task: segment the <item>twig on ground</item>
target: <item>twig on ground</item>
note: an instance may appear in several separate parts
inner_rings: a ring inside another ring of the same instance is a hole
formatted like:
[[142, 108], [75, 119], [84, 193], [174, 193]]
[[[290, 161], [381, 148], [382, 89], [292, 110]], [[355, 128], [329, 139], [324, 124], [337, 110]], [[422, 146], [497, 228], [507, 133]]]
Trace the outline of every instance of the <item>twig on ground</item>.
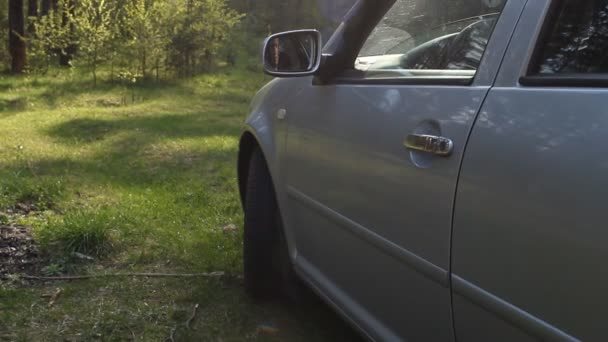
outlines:
[[175, 342], [174, 337], [175, 339], [175, 334], [179, 326], [182, 325], [186, 328], [184, 329], [189, 331], [191, 322], [193, 321], [196, 316], [196, 315], [198, 311], [199, 305], [198, 303], [194, 305], [194, 306], [192, 314], [189, 318], [188, 320], [181, 324], [179, 324], [175, 326], [171, 329], [169, 337], [165, 338], [165, 342]]
[[59, 287], [50, 297], [50, 299], [48, 305], [50, 307], [54, 305], [57, 301], [58, 300], [60, 295], [61, 295], [62, 291]]
[[168, 273], [119, 273], [97, 274], [90, 275], [70, 276], [42, 276], [22, 275], [18, 276], [23, 279], [38, 280], [46, 280], [50, 281], [57, 280], [80, 280], [96, 278], [113, 277], [138, 277], [161, 278], [168, 278], [172, 277], [181, 278], [196, 278], [200, 277], [207, 278], [220, 278], [226, 276], [225, 272], [211, 272], [209, 273], [178, 274]]
[[172, 328], [169, 336], [165, 341], [166, 342], [175, 342], [174, 336], [177, 329], [177, 326], [176, 326]]
[[191, 317], [186, 321], [185, 325], [187, 329], [190, 329], [190, 325], [192, 321], [193, 321], [196, 316], [199, 306], [198, 302], [194, 307], [193, 310]]

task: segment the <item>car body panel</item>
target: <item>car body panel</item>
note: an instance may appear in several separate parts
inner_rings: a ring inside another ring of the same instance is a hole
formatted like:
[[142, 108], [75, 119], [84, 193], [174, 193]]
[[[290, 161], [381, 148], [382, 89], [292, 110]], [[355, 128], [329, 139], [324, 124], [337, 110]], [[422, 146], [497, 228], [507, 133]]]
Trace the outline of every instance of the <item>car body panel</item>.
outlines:
[[[285, 226], [289, 226], [287, 217], [283, 208], [286, 202], [285, 172], [283, 159], [285, 155], [284, 151], [287, 137], [287, 125], [281, 112], [283, 103], [298, 93], [298, 83], [293, 81], [298, 79], [280, 79], [276, 78], [265, 85], [254, 97], [250, 106], [250, 114], [246, 120], [241, 137], [241, 151], [246, 147], [242, 144], [255, 144], [261, 149], [266, 161], [274, 184], [277, 201]], [[295, 259], [296, 247], [293, 231], [289, 229], [285, 229], [286, 238], [290, 256]], [[239, 166], [248, 164], [249, 155], [239, 155]], [[241, 197], [244, 198], [244, 188], [240, 187]], [[246, 174], [239, 174], [239, 178], [246, 178]], [[252, 146], [247, 146], [248, 151]], [[242, 172], [246, 172], [246, 166]], [[249, 135], [254, 139], [249, 139]]]
[[[303, 276], [376, 340], [453, 340], [449, 279], [452, 208], [460, 162], [469, 133], [479, 109], [493, 81], [505, 50], [525, 1], [510, 1], [500, 19], [482, 62], [482, 71], [471, 86], [408, 84], [373, 85], [341, 83], [320, 86], [305, 83], [291, 103], [286, 105], [289, 129], [285, 159], [287, 171], [287, 216], [295, 236], [297, 249], [296, 268]], [[425, 133], [446, 136], [454, 141], [455, 148], [451, 158], [441, 158], [407, 150], [402, 144], [409, 133]]]
[[[532, 339], [564, 341], [586, 340], [593, 341], [605, 340], [606, 332], [603, 318], [608, 316], [608, 275], [603, 264], [608, 257], [608, 231], [604, 229], [608, 160], [604, 147], [608, 125], [608, 108], [602, 104], [608, 95], [608, 89], [577, 87], [533, 87], [520, 85], [519, 80], [525, 74], [551, 1], [529, 1], [506, 55], [495, 86], [490, 92], [473, 130], [467, 149], [459, 182], [454, 218], [453, 271], [455, 329], [458, 339], [504, 341]], [[480, 319], [490, 329], [480, 329]], [[494, 298], [485, 301], [477, 297]]]

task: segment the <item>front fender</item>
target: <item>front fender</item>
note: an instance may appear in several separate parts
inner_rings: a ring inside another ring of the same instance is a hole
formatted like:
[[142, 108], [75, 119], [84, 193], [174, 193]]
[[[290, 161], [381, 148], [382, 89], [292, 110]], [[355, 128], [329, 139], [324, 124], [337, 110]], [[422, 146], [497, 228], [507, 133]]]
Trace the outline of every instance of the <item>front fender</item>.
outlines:
[[[243, 208], [245, 202], [247, 178], [251, 153], [254, 148], [260, 148], [266, 161], [274, 187], [277, 202], [283, 221], [289, 250], [291, 255], [295, 258], [295, 246], [292, 232], [289, 228], [285, 205], [286, 201], [286, 171], [284, 167], [285, 150], [287, 141], [288, 125], [285, 115], [290, 99], [299, 93], [306, 79], [275, 79], [262, 88], [253, 98], [251, 106], [251, 114], [247, 119], [239, 142], [238, 175], [239, 189]], [[311, 84], [311, 79], [307, 78], [307, 83]]]
[[281, 80], [275, 79], [264, 86], [254, 97], [251, 103], [250, 110], [250, 114], [246, 120], [240, 139], [239, 146], [238, 168], [239, 188], [242, 205], [244, 206], [247, 176], [249, 165], [249, 159], [254, 148], [260, 148], [264, 156], [271, 174], [272, 179], [276, 189], [278, 185], [276, 181], [279, 177], [278, 157], [281, 153], [278, 150], [281, 145], [280, 141], [285, 139], [286, 132], [286, 128], [281, 126], [274, 114], [281, 103], [273, 100], [273, 94], [277, 91], [277, 87]]

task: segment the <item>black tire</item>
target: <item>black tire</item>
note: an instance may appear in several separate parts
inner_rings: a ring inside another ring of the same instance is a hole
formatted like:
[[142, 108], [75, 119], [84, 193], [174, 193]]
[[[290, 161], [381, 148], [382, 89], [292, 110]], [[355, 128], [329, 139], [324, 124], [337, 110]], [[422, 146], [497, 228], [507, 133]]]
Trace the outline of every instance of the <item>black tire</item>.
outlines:
[[276, 216], [278, 211], [273, 186], [265, 160], [260, 150], [255, 148], [250, 158], [245, 204], [244, 247], [243, 251], [244, 273], [244, 282], [246, 290], [252, 297], [260, 299], [270, 297], [280, 290], [279, 284], [280, 280], [275, 264], [276, 246], [279, 240]]
[[250, 160], [246, 191], [245, 206], [244, 248], [243, 252], [244, 272], [244, 282], [246, 290], [253, 298], [260, 299], [276, 298], [284, 295], [291, 299], [297, 300], [301, 291], [302, 286], [293, 269], [289, 256], [280, 214], [276, 199], [274, 188], [268, 168], [262, 152], [256, 148], [252, 153]]

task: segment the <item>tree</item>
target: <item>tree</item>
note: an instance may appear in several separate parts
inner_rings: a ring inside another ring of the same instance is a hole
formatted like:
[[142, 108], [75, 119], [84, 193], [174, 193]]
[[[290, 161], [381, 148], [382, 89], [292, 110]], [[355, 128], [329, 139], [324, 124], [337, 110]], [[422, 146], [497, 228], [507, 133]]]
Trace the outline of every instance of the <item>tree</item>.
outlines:
[[0, 45], [0, 72], [10, 68], [11, 57], [8, 48], [8, 42], [9, 38], [8, 31], [9, 33], [8, 14], [8, 7], [6, 1], [2, 1], [0, 7], [0, 41], [2, 42]]
[[[73, 15], [74, 6], [73, 5], [73, 0], [64, 0], [62, 15], [62, 27], [68, 31], [69, 36], [74, 36], [74, 26], [71, 20], [71, 16]], [[62, 66], [71, 66], [71, 62], [74, 54], [77, 48], [74, 42], [70, 41], [67, 46], [59, 50], [59, 64]]]
[[150, 60], [153, 64], [158, 78], [160, 64], [163, 57], [163, 53], [168, 42], [165, 32], [163, 32], [163, 24], [165, 23], [166, 15], [170, 9], [162, 6], [159, 2], [153, 2], [149, 0], [133, 0], [125, 6], [125, 16], [124, 20], [127, 24], [125, 25], [128, 37], [128, 45], [135, 54], [136, 60], [139, 61], [138, 69], [141, 76], [145, 78], [147, 74], [148, 67]]
[[65, 0], [61, 0], [54, 5], [51, 10], [44, 15], [37, 18], [30, 17], [33, 23], [34, 28], [27, 40], [28, 44], [29, 62], [31, 70], [45, 72], [49, 68], [52, 57], [64, 51], [70, 46], [74, 44], [74, 36], [70, 26], [65, 21], [66, 14], [73, 10], [69, 2]]
[[33, 18], [37, 18], [38, 16], [38, 0], [28, 0], [28, 10], [27, 14], [28, 18], [28, 35], [30, 35], [34, 32], [35, 28], [34, 22]]
[[25, 70], [26, 62], [26, 47], [23, 38], [25, 36], [24, 19], [24, 8], [23, 0], [9, 0], [9, 49], [11, 57], [11, 72], [16, 73], [21, 73]]
[[172, 26], [169, 58], [180, 76], [190, 76], [197, 72], [208, 70], [217, 54], [235, 26], [244, 16], [228, 7], [225, 0], [205, 0], [195, 1], [189, 0], [185, 3], [180, 3], [174, 11], [174, 15], [168, 22], [170, 28]]
[[99, 64], [109, 56], [110, 50], [108, 47], [114, 37], [113, 24], [113, 16], [115, 12], [115, 7], [111, 6], [109, 2], [105, 0], [79, 0], [73, 11], [68, 11], [68, 16], [73, 24], [79, 52], [79, 55], [89, 67], [92, 73], [94, 84], [97, 85], [97, 71]]

